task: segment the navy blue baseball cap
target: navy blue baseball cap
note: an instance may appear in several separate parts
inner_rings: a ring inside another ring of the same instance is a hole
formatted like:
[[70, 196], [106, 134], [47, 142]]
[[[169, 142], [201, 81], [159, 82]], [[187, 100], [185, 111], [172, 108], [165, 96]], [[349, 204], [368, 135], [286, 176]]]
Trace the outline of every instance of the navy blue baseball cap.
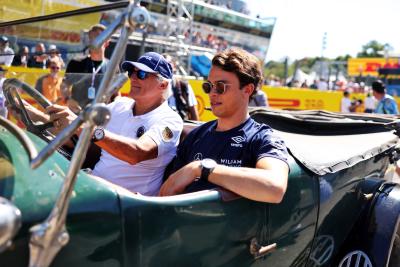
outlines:
[[0, 42], [8, 43], [6, 42], [8, 42], [8, 38], [5, 36], [1, 36], [0, 38]]
[[168, 79], [172, 79], [173, 74], [172, 67], [163, 56], [155, 52], [147, 52], [140, 57], [137, 62], [127, 61], [123, 62], [121, 66], [122, 70], [126, 71], [130, 71], [135, 67], [140, 70], [151, 73], [158, 73], [163, 77]]

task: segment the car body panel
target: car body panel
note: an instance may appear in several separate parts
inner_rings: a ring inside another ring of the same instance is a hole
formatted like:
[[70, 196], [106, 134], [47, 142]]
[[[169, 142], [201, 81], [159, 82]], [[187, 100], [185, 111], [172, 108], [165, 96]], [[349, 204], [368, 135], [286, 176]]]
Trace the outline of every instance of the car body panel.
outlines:
[[[101, 91], [90, 107], [83, 107], [83, 112], [75, 122], [78, 128], [83, 121], [85, 127], [75, 148], [77, 156], [70, 162], [57, 151], [42, 163], [42, 156], [35, 163], [29, 162], [26, 143], [25, 148], [19, 140], [31, 139], [38, 151], [46, 146], [51, 153], [53, 149], [37, 136], [29, 133], [7, 130], [3, 126], [12, 122], [0, 119], [0, 160], [0, 196], [9, 199], [22, 213], [22, 225], [8, 248], [0, 254], [0, 266], [24, 267], [29, 265], [30, 249], [38, 253], [33, 261], [45, 262], [57, 267], [116, 266], [120, 267], [141, 266], [294, 266], [332, 266], [339, 262], [343, 255], [348, 255], [353, 236], [363, 218], [373, 218], [363, 226], [374, 226], [373, 221], [390, 214], [392, 225], [396, 214], [381, 208], [399, 206], [398, 189], [394, 190], [390, 198], [384, 199], [380, 187], [384, 182], [383, 177], [390, 163], [398, 159], [400, 148], [396, 146], [400, 135], [400, 126], [396, 117], [332, 113], [324, 111], [291, 112], [265, 109], [249, 110], [254, 120], [268, 124], [286, 143], [290, 153], [288, 187], [280, 204], [262, 203], [246, 199], [220, 188], [168, 197], [150, 197], [137, 194], [80, 171], [75, 175], [80, 166], [94, 126], [105, 122], [108, 113], [95, 102], [103, 97]], [[106, 79], [101, 82], [101, 89], [106, 89], [123, 55], [128, 37], [128, 28], [120, 32], [118, 47], [110, 60], [112, 66], [106, 72]], [[11, 83], [8, 78], [4, 83], [7, 101], [11, 106], [18, 90], [24, 87], [22, 83]], [[378, 250], [383, 256], [390, 248], [389, 240], [381, 246], [382, 239], [374, 235], [370, 248], [362, 253], [371, 255], [371, 250]], [[134, 26], [132, 14], [124, 13], [111, 26]], [[69, 140], [76, 130], [73, 125], [63, 130], [55, 140]], [[35, 99], [39, 99], [50, 105], [35, 89], [24, 91]], [[107, 39], [115, 29], [108, 28], [98, 39]], [[61, 239], [65, 236], [64, 227], [69, 232], [69, 241], [64, 244]], [[25, 118], [30, 130], [41, 127], [32, 124]], [[59, 221], [46, 220], [51, 212]], [[64, 226], [64, 212], [60, 212], [63, 207], [68, 211]], [[30, 231], [31, 227], [40, 223], [33, 235]], [[73, 81], [74, 85], [78, 84], [81, 75], [77, 75]], [[69, 200], [68, 210], [65, 203], [57, 199]], [[41, 37], [40, 32], [32, 32], [33, 36]], [[147, 14], [141, 9], [140, 18]], [[365, 216], [372, 209], [372, 217]], [[129, 12], [138, 8], [131, 5]], [[362, 231], [360, 235], [366, 235], [369, 231]], [[38, 135], [43, 134], [43, 130], [37, 130]], [[22, 107], [14, 103], [14, 108]], [[83, 90], [88, 87], [76, 87]]]
[[[316, 175], [294, 158], [290, 157], [290, 172], [287, 191], [281, 204], [261, 203], [244, 199], [225, 191], [210, 190], [170, 197], [149, 197], [135, 194], [90, 177], [81, 171], [74, 189], [67, 219], [67, 229], [70, 234], [70, 242], [56, 257], [52, 266], [99, 266], [105, 264], [109, 266], [157, 266], [161, 261], [167, 266], [206, 266], [211, 262], [216, 266], [315, 266], [329, 266], [335, 259], [358, 218], [369, 202], [362, 197], [382, 182], [381, 178], [389, 163], [389, 156], [382, 151], [379, 155], [365, 159], [350, 167], [324, 175]], [[23, 226], [14, 241], [12, 248], [0, 254], [0, 262], [6, 262], [11, 266], [27, 266], [29, 255], [28, 245], [29, 227], [45, 219], [48, 215], [63, 181], [69, 160], [57, 153], [36, 170], [30, 169], [26, 151], [15, 137], [3, 128], [0, 132], [0, 149], [4, 159], [14, 166], [13, 172], [1, 180], [0, 193], [13, 201], [23, 214]], [[262, 247], [276, 243], [276, 250], [256, 259], [250, 252], [250, 244], [254, 238]], [[29, 133], [38, 150], [46, 143]]]
[[[29, 238], [29, 228], [35, 224], [41, 222], [48, 216], [62, 185], [69, 161], [57, 153], [36, 170], [30, 168], [27, 155], [19, 141], [0, 126], [0, 158], [3, 162], [0, 166], [11, 165], [12, 174], [0, 179], [0, 195], [11, 199], [21, 211], [23, 226], [14, 240], [12, 248], [0, 254], [0, 262], [6, 262], [11, 266], [28, 266], [29, 252], [28, 246]], [[109, 255], [111, 251], [103, 251], [99, 249], [112, 241], [118, 244], [117, 266], [122, 266], [122, 254], [120, 242], [121, 236], [121, 222], [119, 197], [115, 190], [100, 182], [89, 177], [81, 170], [71, 200], [67, 225], [67, 229], [70, 233], [70, 242], [55, 259], [53, 266], [98, 266], [98, 261], [107, 262], [113, 260], [114, 255]], [[30, 133], [31, 138], [39, 149], [46, 143]]]
[[[361, 185], [366, 179], [371, 179], [374, 177], [382, 177], [382, 171], [388, 162], [371, 159], [368, 161], [362, 162], [350, 168], [334, 174], [330, 174], [320, 177], [320, 183], [326, 181], [329, 185], [327, 190], [330, 196], [320, 197], [320, 209], [318, 221], [318, 229], [310, 256], [310, 266], [329, 266], [338, 254], [346, 239], [352, 230], [355, 224], [368, 205], [368, 202], [363, 195], [370, 192], [364, 192]], [[376, 180], [377, 185], [383, 182], [381, 180]], [[322, 196], [323, 190], [320, 190]]]

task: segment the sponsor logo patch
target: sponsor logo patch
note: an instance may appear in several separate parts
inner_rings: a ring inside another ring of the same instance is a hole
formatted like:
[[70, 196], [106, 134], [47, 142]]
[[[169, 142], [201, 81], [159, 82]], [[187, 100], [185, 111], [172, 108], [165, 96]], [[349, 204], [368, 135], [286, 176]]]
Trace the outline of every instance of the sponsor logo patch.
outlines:
[[137, 138], [139, 138], [144, 134], [146, 130], [144, 126], [140, 126], [137, 130], [136, 135]]
[[170, 141], [173, 137], [173, 132], [167, 127], [166, 126], [162, 132], [162, 137], [165, 142]]
[[242, 160], [240, 159], [221, 159], [221, 164], [232, 167], [241, 167], [242, 165]]
[[150, 61], [153, 59], [151, 56], [142, 56], [145, 58]]
[[231, 138], [234, 142], [238, 144], [244, 142], [245, 140], [245, 138], [241, 136], [236, 136]]
[[243, 143], [246, 139], [242, 136], [237, 136], [230, 138], [235, 142], [230, 144], [232, 145], [230, 146], [237, 147], [243, 147], [241, 143]]
[[194, 160], [202, 160], [203, 158], [202, 153], [197, 153], [196, 155], [195, 153]]

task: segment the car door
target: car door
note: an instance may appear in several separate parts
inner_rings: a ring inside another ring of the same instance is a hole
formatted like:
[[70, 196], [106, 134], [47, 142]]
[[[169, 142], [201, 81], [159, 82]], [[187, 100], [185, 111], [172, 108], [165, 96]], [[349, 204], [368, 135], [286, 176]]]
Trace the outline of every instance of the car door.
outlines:
[[125, 256], [127, 260], [125, 266], [176, 266], [261, 266], [253, 257], [250, 252], [250, 244], [252, 239], [265, 240], [268, 233], [267, 228], [268, 216], [266, 208], [267, 204], [253, 201], [242, 198], [235, 198], [228, 200], [223, 200], [219, 192], [212, 190], [172, 197], [137, 197], [133, 195], [122, 196], [121, 200], [124, 218]]
[[269, 239], [264, 245], [272, 245], [276, 244], [276, 249], [264, 257], [258, 260], [264, 262], [263, 266], [285, 267], [290, 266], [304, 266], [308, 259], [316, 229], [318, 210], [319, 186], [318, 178], [301, 168], [295, 164], [291, 164], [291, 169], [287, 189], [284, 198], [280, 204], [270, 204], [268, 209], [269, 221], [268, 227]]

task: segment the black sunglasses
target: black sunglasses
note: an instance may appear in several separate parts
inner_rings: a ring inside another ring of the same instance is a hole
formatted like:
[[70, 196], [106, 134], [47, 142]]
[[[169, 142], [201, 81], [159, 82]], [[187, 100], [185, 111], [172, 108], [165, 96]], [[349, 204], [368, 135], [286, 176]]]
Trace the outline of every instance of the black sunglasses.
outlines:
[[210, 93], [213, 87], [215, 88], [215, 92], [220, 95], [225, 93], [229, 84], [222, 81], [218, 81], [214, 84], [210, 82], [205, 82], [202, 84], [202, 88], [205, 93], [208, 94]]
[[140, 80], [144, 80], [148, 78], [146, 77], [149, 77], [150, 73], [146, 72], [142, 70], [136, 70], [138, 71], [131, 69], [128, 73], [129, 77], [130, 77], [135, 73], [136, 73], [136, 77]]

